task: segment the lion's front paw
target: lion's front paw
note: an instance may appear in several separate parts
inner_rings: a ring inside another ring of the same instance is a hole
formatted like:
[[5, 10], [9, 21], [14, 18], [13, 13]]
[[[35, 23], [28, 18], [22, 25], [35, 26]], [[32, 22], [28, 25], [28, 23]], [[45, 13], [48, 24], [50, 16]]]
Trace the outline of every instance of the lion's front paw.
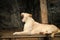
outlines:
[[15, 35], [20, 34], [18, 32], [14, 32], [13, 35]]

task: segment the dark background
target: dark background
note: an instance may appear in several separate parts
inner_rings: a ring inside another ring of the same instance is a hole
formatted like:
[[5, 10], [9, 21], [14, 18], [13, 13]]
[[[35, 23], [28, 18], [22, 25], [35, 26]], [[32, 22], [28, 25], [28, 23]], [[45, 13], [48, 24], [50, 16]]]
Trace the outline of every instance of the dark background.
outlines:
[[[27, 12], [32, 14], [35, 21], [36, 21], [41, 23], [41, 19], [40, 10], [40, 5], [39, 0], [0, 0], [0, 29], [10, 29], [19, 28], [23, 28], [23, 23], [21, 21], [21, 15], [20, 17], [21, 12]], [[58, 0], [47, 0], [48, 14], [48, 16], [49, 24], [53, 24], [60, 28], [59, 25], [60, 27], [60, 1]]]

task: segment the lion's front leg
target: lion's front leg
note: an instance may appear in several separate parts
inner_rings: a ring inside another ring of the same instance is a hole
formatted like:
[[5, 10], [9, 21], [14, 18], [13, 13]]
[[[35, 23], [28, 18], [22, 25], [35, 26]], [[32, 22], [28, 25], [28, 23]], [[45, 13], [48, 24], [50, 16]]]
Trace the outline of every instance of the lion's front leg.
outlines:
[[14, 32], [13, 35], [26, 35], [30, 34], [30, 32], [26, 32], [22, 31], [23, 32]]

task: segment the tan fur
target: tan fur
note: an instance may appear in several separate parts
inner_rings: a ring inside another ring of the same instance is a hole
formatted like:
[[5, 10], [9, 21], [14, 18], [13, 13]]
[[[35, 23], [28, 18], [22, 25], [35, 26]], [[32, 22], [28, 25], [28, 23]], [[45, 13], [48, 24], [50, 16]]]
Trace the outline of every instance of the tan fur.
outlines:
[[[45, 24], [41, 24], [35, 21], [34, 20], [32, 17], [32, 15], [27, 13], [21, 13], [21, 16], [23, 16], [22, 22], [25, 22], [23, 31], [21, 32], [17, 32], [13, 33], [13, 35], [17, 35], [26, 34], [42, 34], [40, 33], [45, 34], [51, 34], [51, 37], [54, 37], [54, 35], [56, 32], [57, 34], [59, 29], [54, 25]], [[59, 32], [60, 32], [60, 31], [59, 30]]]

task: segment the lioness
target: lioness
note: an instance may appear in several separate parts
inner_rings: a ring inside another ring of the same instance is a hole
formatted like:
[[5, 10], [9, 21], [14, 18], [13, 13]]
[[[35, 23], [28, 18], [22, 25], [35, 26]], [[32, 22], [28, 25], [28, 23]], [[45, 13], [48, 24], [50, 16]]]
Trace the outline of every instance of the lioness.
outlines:
[[37, 22], [33, 19], [31, 14], [25, 13], [21, 13], [21, 16], [23, 16], [22, 22], [25, 22], [23, 31], [21, 32], [17, 32], [13, 33], [13, 35], [17, 35], [26, 34], [51, 34], [51, 37], [54, 37], [54, 34], [60, 32], [60, 29], [55, 26], [55, 25], [43, 24]]

